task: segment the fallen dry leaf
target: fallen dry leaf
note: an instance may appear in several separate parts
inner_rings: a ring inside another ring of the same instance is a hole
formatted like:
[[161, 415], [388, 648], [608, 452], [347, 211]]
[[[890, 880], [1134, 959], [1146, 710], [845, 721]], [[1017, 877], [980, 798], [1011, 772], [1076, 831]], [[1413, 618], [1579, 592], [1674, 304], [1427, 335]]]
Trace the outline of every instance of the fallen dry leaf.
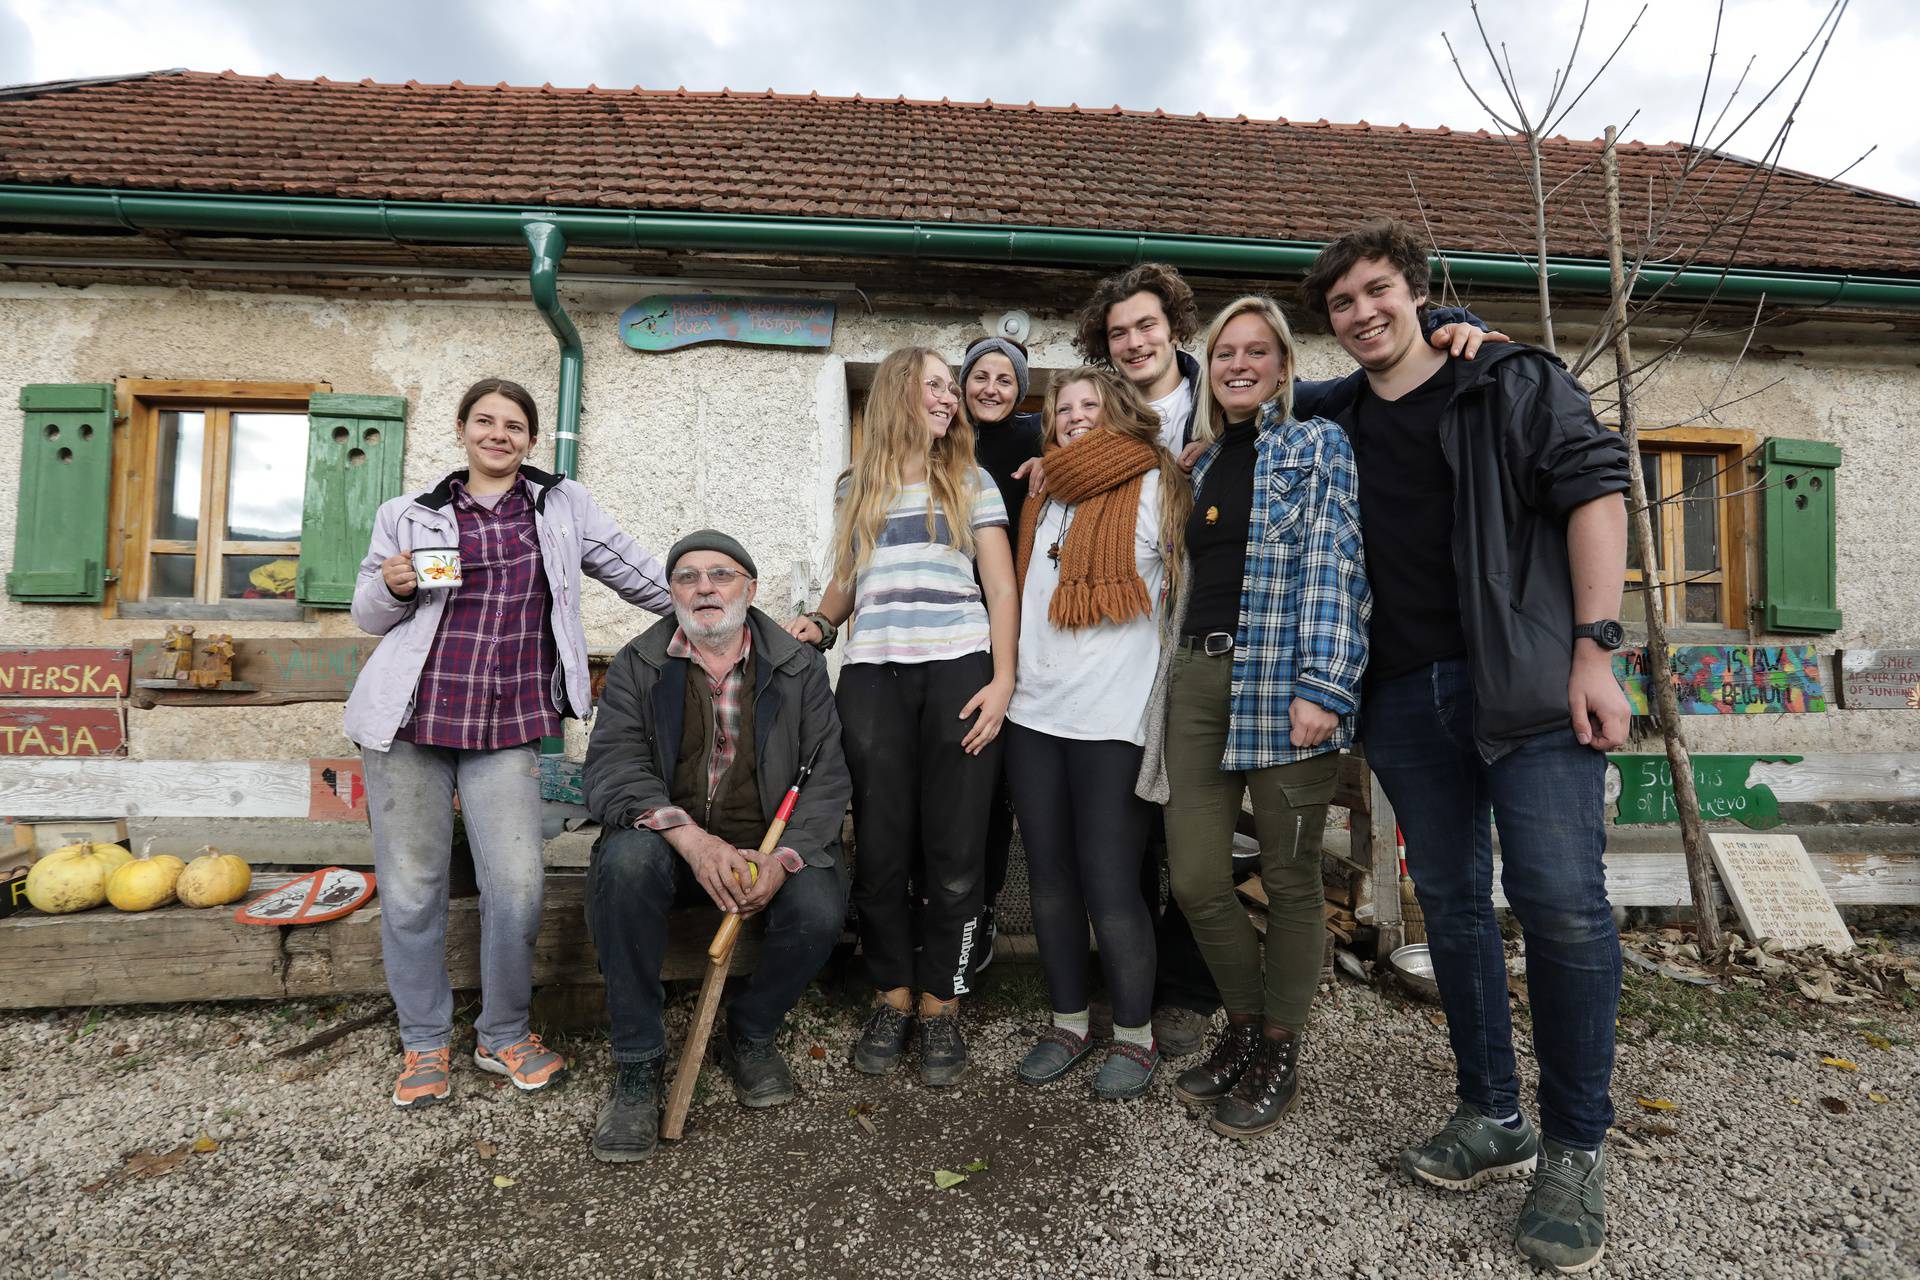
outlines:
[[1887, 1103], [1891, 1100], [1889, 1096], [1880, 1092], [1870, 1092], [1868, 1095], [1871, 1101], [1881, 1104]]
[[184, 1143], [164, 1153], [145, 1150], [132, 1151], [125, 1154], [123, 1167], [94, 1183], [81, 1187], [82, 1192], [92, 1193], [119, 1182], [135, 1178], [156, 1178], [172, 1172], [184, 1162], [190, 1153], [190, 1144]]
[[1849, 1072], [1853, 1072], [1859, 1069], [1857, 1064], [1849, 1060], [1841, 1058], [1828, 1056], [1822, 1057], [1820, 1061], [1824, 1065]]
[[824, 1045], [816, 1044], [809, 1047], [808, 1052], [809, 1057], [815, 1060], [824, 1060], [827, 1056], [827, 1050]]
[[1661, 1112], [1677, 1110], [1677, 1104], [1665, 1098], [1649, 1098], [1641, 1096], [1636, 1098], [1639, 1105], [1648, 1110]]
[[1820, 1105], [1831, 1114], [1839, 1115], [1848, 1113], [1850, 1108], [1846, 1101], [1837, 1097], [1825, 1096], [1819, 1099]]
[[1802, 1105], [1802, 1099], [1796, 1096], [1789, 1096], [1787, 1100], [1791, 1105]]
[[943, 1169], [933, 1170], [933, 1181], [937, 1189], [944, 1191], [967, 1181], [967, 1175]]
[[968, 1173], [979, 1173], [987, 1170], [989, 1165], [988, 1159], [982, 1157], [968, 1163], [962, 1167]]
[[204, 1132], [192, 1143], [191, 1150], [197, 1154], [209, 1154], [219, 1150], [220, 1144]]
[[492, 1182], [495, 1188], [504, 1189], [515, 1185], [515, 1180], [504, 1175], [493, 1175]]
[[500, 1148], [495, 1144], [484, 1139], [476, 1141], [474, 1145], [477, 1156], [483, 1160], [490, 1160], [496, 1157], [499, 1153]]
[[1880, 1051], [1890, 1051], [1892, 1043], [1888, 1038], [1873, 1031], [1863, 1031], [1862, 1035], [1865, 1042], [1871, 1047]]

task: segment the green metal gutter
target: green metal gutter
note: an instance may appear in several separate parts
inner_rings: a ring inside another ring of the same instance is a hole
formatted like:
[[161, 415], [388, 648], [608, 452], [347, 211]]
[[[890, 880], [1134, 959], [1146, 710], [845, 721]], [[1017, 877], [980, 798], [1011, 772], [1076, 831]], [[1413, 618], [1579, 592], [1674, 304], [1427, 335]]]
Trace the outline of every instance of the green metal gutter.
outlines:
[[[1156, 259], [1193, 271], [1272, 278], [1304, 275], [1321, 245], [1273, 240], [870, 220], [629, 212], [583, 209], [215, 195], [0, 185], [0, 223], [288, 237], [329, 237], [423, 243], [518, 244], [530, 223], [551, 226], [564, 243], [649, 250], [676, 249], [998, 262], [1058, 266], [1115, 266]], [[1786, 306], [1920, 311], [1920, 279], [1834, 273], [1646, 269], [1636, 290], [1643, 296], [1665, 285], [1665, 298], [1751, 302], [1764, 298]], [[1454, 281], [1516, 290], [1533, 288], [1533, 268], [1518, 256], [1460, 253], [1446, 256]], [[1611, 288], [1605, 261], [1549, 258], [1548, 270], [1561, 289], [1604, 296]], [[555, 303], [547, 318], [565, 343], [566, 339]]]
[[529, 282], [532, 298], [560, 345], [559, 395], [555, 431], [555, 469], [561, 476], [574, 476], [576, 471], [583, 383], [583, 352], [579, 334], [558, 298], [558, 272], [568, 242], [559, 228], [544, 220], [522, 223], [521, 230], [531, 253]]

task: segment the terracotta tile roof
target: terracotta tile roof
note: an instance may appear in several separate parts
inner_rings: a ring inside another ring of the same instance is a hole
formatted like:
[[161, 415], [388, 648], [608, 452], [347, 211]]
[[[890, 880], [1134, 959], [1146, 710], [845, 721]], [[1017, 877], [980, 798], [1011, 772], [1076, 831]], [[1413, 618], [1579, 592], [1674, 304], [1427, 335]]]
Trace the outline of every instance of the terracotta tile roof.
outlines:
[[[1513, 144], [1484, 132], [1219, 118], [1133, 111], [751, 93], [306, 81], [169, 71], [132, 79], [0, 92], [0, 182], [44, 185], [961, 222], [1325, 241], [1365, 217], [1385, 213], [1418, 222], [1423, 207], [1443, 248], [1508, 254], [1531, 245], [1529, 215]], [[1759, 220], [1739, 252], [1744, 266], [1920, 276], [1920, 204], [1796, 174], [1779, 174], [1767, 199], [1783, 207]], [[1554, 139], [1546, 159], [1548, 184], [1566, 183], [1551, 205], [1550, 249], [1559, 256], [1605, 256], [1598, 142]], [[1686, 148], [1632, 143], [1622, 146], [1623, 187], [1630, 202], [1662, 197]], [[1731, 199], [1754, 175], [1751, 164], [1728, 156], [1711, 162], [1699, 207]]]

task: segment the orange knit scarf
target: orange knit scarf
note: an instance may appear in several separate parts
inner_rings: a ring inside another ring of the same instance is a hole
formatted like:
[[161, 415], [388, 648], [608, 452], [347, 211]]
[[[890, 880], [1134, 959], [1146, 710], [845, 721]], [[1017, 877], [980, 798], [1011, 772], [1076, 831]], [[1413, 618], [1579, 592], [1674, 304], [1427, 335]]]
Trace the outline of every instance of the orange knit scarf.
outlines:
[[[1151, 611], [1150, 597], [1135, 564], [1134, 541], [1142, 477], [1159, 465], [1153, 445], [1099, 428], [1066, 446], [1045, 452], [1046, 498], [1074, 508], [1059, 553], [1060, 577], [1047, 611], [1050, 622], [1065, 629], [1081, 629], [1107, 621], [1119, 623]], [[1016, 574], [1022, 592], [1039, 520], [1047, 501], [1028, 500], [1024, 508], [1017, 542]]]

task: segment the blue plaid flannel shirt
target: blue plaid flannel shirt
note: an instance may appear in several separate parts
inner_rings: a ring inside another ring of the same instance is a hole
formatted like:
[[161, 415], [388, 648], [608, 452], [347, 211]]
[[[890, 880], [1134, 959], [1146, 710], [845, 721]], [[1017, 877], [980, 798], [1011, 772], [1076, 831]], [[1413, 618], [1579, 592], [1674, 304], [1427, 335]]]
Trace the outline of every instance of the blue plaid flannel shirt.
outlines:
[[[1232, 677], [1229, 734], [1221, 769], [1244, 770], [1282, 765], [1349, 746], [1353, 739], [1361, 678], [1367, 662], [1372, 596], [1365, 570], [1355, 463], [1349, 441], [1340, 427], [1322, 418], [1282, 421], [1275, 405], [1262, 409], [1256, 448], [1252, 509]], [[1331, 739], [1317, 748], [1298, 749], [1291, 745], [1289, 707], [1296, 695], [1340, 715]], [[1197, 461], [1191, 477], [1196, 494], [1219, 450], [1216, 443]]]

